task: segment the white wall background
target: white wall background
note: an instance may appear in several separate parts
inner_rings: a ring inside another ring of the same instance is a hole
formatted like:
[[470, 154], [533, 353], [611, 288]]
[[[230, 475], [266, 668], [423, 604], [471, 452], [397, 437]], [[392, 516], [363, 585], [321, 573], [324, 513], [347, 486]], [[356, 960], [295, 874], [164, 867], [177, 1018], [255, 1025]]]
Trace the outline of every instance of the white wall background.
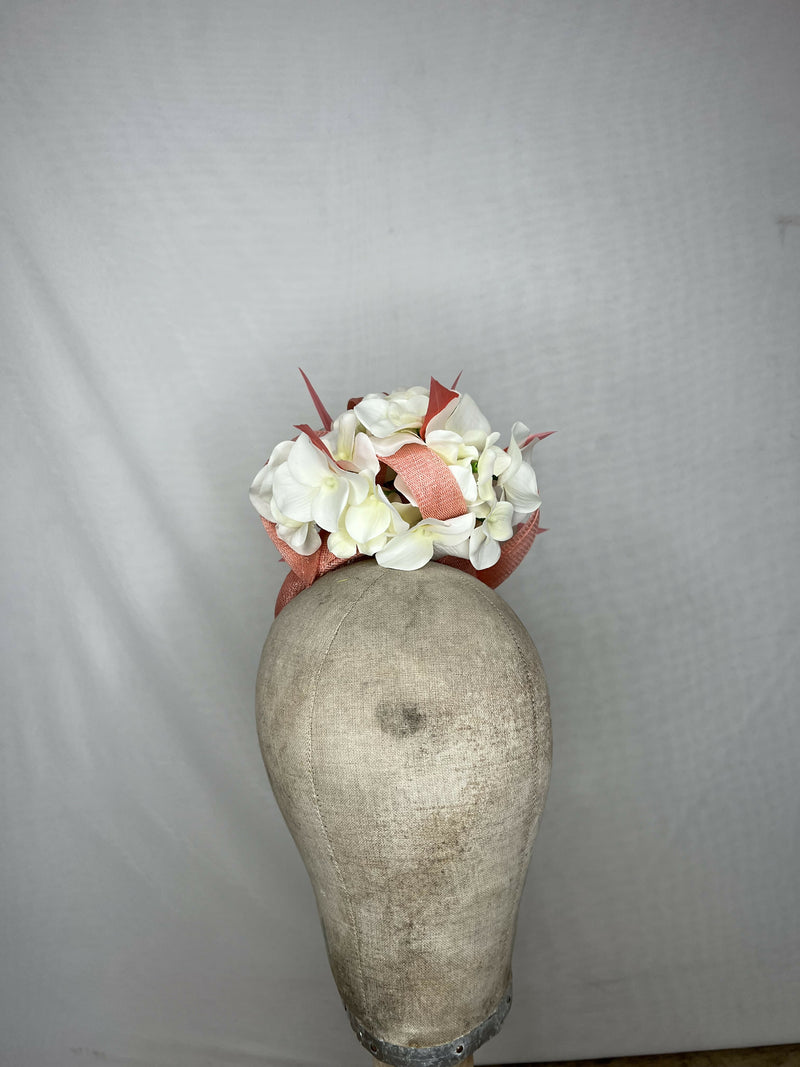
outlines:
[[791, 0], [328, 2], [6, 0], [2, 5], [1, 115], [4, 579], [0, 979], [0, 1062], [11, 1067], [70, 1067], [103, 1062], [165, 1067], [322, 1066], [369, 1061], [352, 1036], [331, 980], [308, 879], [270, 794], [254, 734], [254, 671], [284, 570], [246, 497], [250, 481], [274, 444], [315, 415], [295, 367], [302, 364], [334, 412], [352, 395], [456, 376], [505, 434], [514, 418], [559, 433], [536, 448], [546, 533], [503, 593], [533, 633], [550, 679], [555, 749], [552, 786], [522, 906], [515, 962], [516, 1005], [501, 1035], [478, 1055], [479, 1064], [800, 1041], [798, 488], [800, 263], [800, 6]]

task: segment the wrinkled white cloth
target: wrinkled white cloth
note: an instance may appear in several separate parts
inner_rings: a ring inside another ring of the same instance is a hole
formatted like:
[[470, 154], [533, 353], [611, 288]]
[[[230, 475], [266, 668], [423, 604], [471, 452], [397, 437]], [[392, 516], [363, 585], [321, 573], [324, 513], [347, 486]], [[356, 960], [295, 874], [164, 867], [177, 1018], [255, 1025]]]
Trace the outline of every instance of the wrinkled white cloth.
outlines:
[[545, 533], [502, 593], [532, 633], [550, 682], [554, 748], [552, 781], [517, 930], [514, 1007], [490, 1054], [499, 1063], [797, 1040], [798, 657], [797, 470], [800, 201], [797, 177], [799, 8], [791, 2], [558, 3], [277, 3], [176, 0], [163, 4], [7, 0], [0, 12], [0, 358], [2, 362], [3, 724], [0, 759], [0, 1062], [18, 1067], [61, 1067], [107, 1061], [155, 1067], [248, 1064], [330, 1067], [353, 1059], [352, 1035], [332, 984], [308, 879], [268, 789], [253, 722], [256, 666], [285, 570], [247, 499], [253, 473], [297, 422], [317, 422], [297, 366], [302, 366], [331, 411], [364, 394], [460, 378], [493, 425], [559, 431], [534, 448]]

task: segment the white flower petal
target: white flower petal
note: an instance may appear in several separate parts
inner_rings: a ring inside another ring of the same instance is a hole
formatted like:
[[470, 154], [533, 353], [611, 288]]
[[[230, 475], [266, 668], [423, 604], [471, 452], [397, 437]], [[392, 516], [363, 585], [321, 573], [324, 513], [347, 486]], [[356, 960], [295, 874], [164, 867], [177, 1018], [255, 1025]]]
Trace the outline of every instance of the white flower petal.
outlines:
[[516, 443], [518, 447], [521, 447], [522, 442], [529, 436], [530, 432], [529, 427], [520, 421], [515, 421], [513, 425], [512, 425], [510, 437]]
[[365, 555], [373, 556], [380, 550], [386, 546], [390, 539], [390, 536], [387, 532], [359, 545], [359, 550]]
[[427, 395], [417, 395], [406, 397], [396, 397], [392, 396], [388, 397], [387, 414], [389, 419], [397, 429], [407, 429], [421, 426], [428, 407], [429, 400]]
[[268, 462], [268, 467], [274, 470], [279, 465], [286, 462], [290, 453], [294, 447], [296, 442], [290, 440], [286, 440], [276, 445], [271, 452]]
[[448, 469], [457, 482], [464, 498], [468, 503], [476, 500], [478, 495], [478, 489], [475, 477], [472, 471], [471, 467], [467, 467], [458, 465], [450, 465]]
[[505, 498], [513, 504], [516, 512], [526, 512], [530, 514], [538, 508], [541, 502], [539, 497], [535, 473], [531, 465], [523, 460], [516, 434], [527, 428], [522, 423], [515, 423], [512, 429], [508, 450], [510, 465], [499, 475], [498, 482]]
[[409, 521], [399, 509], [411, 507], [410, 505], [398, 505], [390, 501], [383, 489], [380, 485], [375, 485], [375, 493], [378, 499], [388, 508], [390, 517], [390, 523], [386, 533], [397, 534], [406, 531], [412, 524], [420, 520], [421, 516], [417, 509], [413, 508], [414, 515], [413, 519]]
[[469, 558], [469, 551], [470, 539], [468, 537], [461, 541], [455, 544], [445, 546], [435, 542], [434, 551], [434, 558], [440, 558], [450, 556], [467, 559]]
[[272, 472], [268, 473], [268, 468], [265, 464], [257, 474], [250, 487], [249, 494], [250, 501], [260, 515], [269, 521], [274, 521], [270, 504], [272, 493]]
[[514, 506], [515, 510], [533, 512], [540, 506], [541, 500], [538, 495], [536, 477], [533, 468], [522, 460], [511, 478], [501, 477], [500, 481], [505, 499], [510, 501]]
[[492, 539], [486, 530], [486, 523], [474, 530], [470, 538], [469, 555], [470, 561], [477, 570], [485, 569], [494, 565], [499, 560], [501, 552], [498, 542]]
[[496, 495], [493, 478], [498, 476], [508, 468], [511, 462], [507, 454], [493, 443], [499, 438], [499, 433], [493, 433], [486, 439], [486, 445], [478, 460], [477, 481], [479, 499], [494, 502]]
[[332, 460], [326, 458], [304, 433], [301, 433], [287, 459], [287, 465], [296, 481], [309, 486], [317, 486], [333, 466]]
[[467, 394], [462, 394], [459, 403], [447, 420], [445, 427], [448, 430], [454, 431], [466, 439], [469, 435], [470, 442], [481, 450], [484, 446], [487, 435], [491, 432], [490, 423], [482, 413], [473, 399]]
[[349, 537], [347, 533], [341, 529], [330, 533], [327, 540], [327, 546], [332, 553], [338, 558], [346, 559], [351, 557], [357, 553], [358, 547], [353, 539]]
[[366, 428], [368, 432], [378, 437], [385, 436], [396, 428], [387, 419], [387, 406], [386, 398], [377, 394], [368, 394], [353, 409], [360, 423]]
[[426, 429], [426, 440], [430, 432], [432, 432], [445, 429], [448, 420], [461, 400], [460, 395], [451, 399], [443, 409], [431, 418]]
[[420, 525], [427, 524], [431, 526], [434, 532], [435, 541], [445, 545], [456, 545], [469, 536], [475, 525], [475, 517], [470, 512], [447, 520], [424, 519]]
[[499, 480], [503, 482], [514, 477], [522, 461], [521, 451], [512, 433], [506, 452], [508, 458], [508, 462], [502, 472], [498, 476]]
[[358, 420], [354, 411], [348, 410], [335, 419], [331, 432], [323, 437], [324, 442], [331, 450], [336, 461], [352, 459], [354, 443], [358, 425]]
[[278, 467], [273, 480], [273, 498], [274, 502], [282, 513], [292, 519], [299, 522], [313, 521], [312, 503], [316, 490], [297, 481], [294, 477], [288, 463]]
[[372, 478], [365, 473], [344, 473], [341, 475], [348, 487], [348, 503], [352, 505], [357, 505], [362, 503], [366, 499], [374, 485]]
[[513, 535], [513, 523], [514, 507], [509, 501], [498, 501], [492, 509], [484, 524], [490, 537], [496, 541], [504, 541], [510, 539]]
[[493, 472], [498, 478], [508, 470], [512, 462], [508, 454], [501, 448], [493, 446], [495, 449], [493, 457]]
[[306, 556], [311, 555], [321, 546], [321, 540], [317, 531], [311, 522], [288, 526], [279, 524], [275, 527], [279, 537], [284, 541], [297, 553]]
[[354, 411], [348, 411], [335, 420], [332, 431], [322, 438], [338, 465], [348, 471], [356, 473], [365, 473], [372, 481], [379, 472], [380, 464], [373, 445], [367, 434], [358, 429], [359, 423]]
[[328, 477], [324, 479], [312, 502], [312, 517], [319, 527], [331, 532], [336, 531], [339, 526], [339, 521], [346, 505], [349, 493], [348, 482], [342, 477], [329, 472]]
[[534, 512], [538, 510], [538, 506], [531, 511], [519, 511], [515, 509], [514, 513], [513, 524], [515, 527], [528, 521]]
[[344, 516], [344, 525], [349, 535], [360, 544], [368, 541], [384, 533], [390, 525], [391, 515], [389, 506], [383, 503], [375, 496], [370, 496], [361, 504], [348, 507]]
[[421, 386], [405, 390], [397, 390], [386, 396], [378, 394], [368, 394], [353, 409], [361, 423], [365, 426], [369, 433], [379, 438], [387, 437], [399, 430], [406, 430], [421, 426], [428, 406], [428, 391]]
[[378, 474], [380, 466], [373, 443], [366, 433], [360, 432], [355, 437], [352, 459], [358, 471], [368, 472], [374, 478]]
[[397, 474], [394, 479], [394, 483], [396, 491], [406, 498], [408, 502], [416, 507], [417, 503], [412, 491], [400, 474]]
[[272, 505], [273, 484], [276, 471], [285, 463], [294, 445], [294, 441], [283, 441], [274, 447], [267, 463], [258, 472], [250, 488], [250, 500], [260, 515], [270, 521], [276, 521], [274, 509]]
[[491, 512], [492, 505], [490, 501], [477, 500], [477, 502], [468, 504], [470, 513], [474, 515], [476, 519], [480, 518], [482, 519], [487, 517]]
[[415, 444], [419, 445], [423, 443], [418, 435], [407, 431], [401, 432], [393, 432], [389, 435], [385, 437], [369, 437], [378, 457], [385, 458], [390, 457], [402, 447], [407, 444]]
[[418, 523], [421, 519], [421, 514], [416, 505], [410, 503], [394, 502], [393, 507], [407, 526], [412, 526]]
[[377, 552], [375, 557], [379, 565], [392, 569], [407, 570], [419, 569], [433, 558], [433, 539], [420, 524], [418, 526], [393, 538], [386, 547]]
[[458, 433], [447, 430], [426, 431], [425, 444], [435, 452], [448, 465], [456, 463], [460, 457], [460, 449], [463, 443], [462, 439]]

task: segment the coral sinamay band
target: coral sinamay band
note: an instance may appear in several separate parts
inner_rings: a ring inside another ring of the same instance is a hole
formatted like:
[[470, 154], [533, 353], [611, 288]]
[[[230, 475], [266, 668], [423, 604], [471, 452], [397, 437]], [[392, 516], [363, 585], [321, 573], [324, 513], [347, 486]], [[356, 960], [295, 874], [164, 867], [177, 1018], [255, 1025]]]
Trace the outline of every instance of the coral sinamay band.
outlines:
[[423, 518], [446, 520], [466, 513], [467, 508], [457, 481], [441, 458], [424, 444], [406, 444], [392, 455], [383, 458], [385, 463], [402, 476], [412, 493]]

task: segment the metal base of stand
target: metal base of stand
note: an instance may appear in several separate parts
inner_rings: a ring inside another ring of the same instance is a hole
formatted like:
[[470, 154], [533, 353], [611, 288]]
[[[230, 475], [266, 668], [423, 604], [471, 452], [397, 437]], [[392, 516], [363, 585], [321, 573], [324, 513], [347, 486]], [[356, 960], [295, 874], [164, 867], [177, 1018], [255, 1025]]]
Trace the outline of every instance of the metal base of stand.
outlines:
[[417, 1048], [389, 1043], [371, 1034], [345, 1005], [350, 1023], [362, 1045], [377, 1059], [394, 1067], [455, 1067], [499, 1031], [511, 1005], [512, 987], [510, 983], [494, 1012], [470, 1032], [446, 1044]]

